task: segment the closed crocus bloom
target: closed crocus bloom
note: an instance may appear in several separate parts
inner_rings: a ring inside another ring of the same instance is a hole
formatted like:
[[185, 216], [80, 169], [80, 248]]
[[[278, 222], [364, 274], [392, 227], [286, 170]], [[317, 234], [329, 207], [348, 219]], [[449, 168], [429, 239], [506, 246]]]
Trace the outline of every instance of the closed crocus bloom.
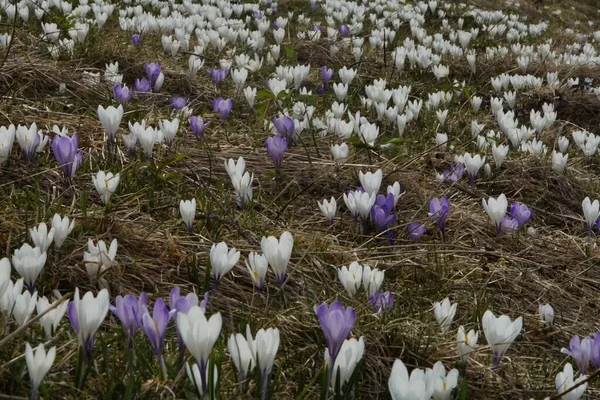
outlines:
[[367, 297], [369, 297], [380, 288], [381, 285], [384, 278], [385, 272], [376, 268], [372, 268], [366, 264], [363, 268], [363, 287], [367, 293]]
[[147, 305], [147, 297], [145, 293], [141, 293], [139, 299], [130, 294], [123, 297], [118, 295], [115, 299], [115, 305], [110, 305], [109, 308], [112, 313], [119, 319], [127, 336], [129, 348], [133, 348], [133, 341], [138, 328], [142, 325], [143, 307]]
[[453, 391], [456, 387], [458, 383], [458, 379], [459, 371], [456, 369], [449, 370], [448, 375], [442, 362], [438, 360], [433, 366], [431, 373], [432, 374], [434, 391], [433, 396], [433, 400], [450, 400]]
[[[219, 336], [222, 325], [222, 319], [220, 313], [213, 314], [208, 320], [200, 306], [192, 306], [187, 314], [181, 313], [177, 313], [177, 327], [186, 346], [199, 365], [201, 371], [205, 371], [207, 366], [212, 349]], [[207, 382], [206, 377], [202, 377], [202, 389], [206, 392], [207, 386]]]
[[451, 304], [449, 299], [445, 298], [442, 302], [438, 302], [434, 303], [434, 313], [436, 320], [440, 326], [443, 333], [447, 333], [449, 330], [455, 315], [458, 303]]
[[123, 116], [123, 108], [120, 104], [116, 109], [114, 106], [110, 106], [105, 109], [103, 106], [99, 105], [97, 111], [98, 117], [106, 132], [108, 136], [111, 143], [114, 143], [115, 139], [115, 135], [118, 130], [121, 120]]
[[[262, 378], [261, 387], [263, 391], [266, 391], [268, 386], [268, 380], [274, 364], [275, 357], [279, 347], [280, 339], [280, 333], [278, 329], [274, 328], [269, 328], [267, 329], [261, 329], [256, 333], [256, 337], [253, 342], [253, 349], [256, 355], [257, 364]], [[252, 336], [250, 336], [249, 341], [251, 340]]]
[[[571, 364], [567, 363], [564, 368], [563, 371], [558, 373], [555, 379], [555, 387], [559, 394], [566, 393], [566, 394], [559, 397], [564, 400], [579, 400], [584, 394], [588, 385], [586, 375], [581, 375], [576, 379], [574, 379], [574, 372]], [[575, 386], [577, 387], [572, 390], [571, 389]]]
[[239, 208], [243, 209], [252, 201], [253, 191], [252, 187], [253, 175], [246, 171], [243, 175], [237, 175], [232, 179], [232, 183], [236, 192], [236, 203]]
[[492, 146], [492, 152], [496, 168], [500, 168], [509, 151], [509, 147], [506, 145], [502, 145], [496, 146], [494, 143]]
[[328, 353], [331, 361], [335, 366], [335, 361], [339, 353], [344, 342], [350, 333], [356, 321], [356, 315], [354, 309], [350, 307], [343, 307], [339, 301], [335, 301], [329, 305], [323, 302], [320, 306], [315, 305], [314, 309], [326, 338]]
[[16, 295], [14, 299], [14, 305], [12, 310], [12, 314], [15, 321], [18, 326], [23, 326], [29, 319], [32, 313], [36, 306], [37, 302], [37, 292], [30, 293], [28, 290], [24, 292]]
[[50, 246], [54, 238], [55, 234], [54, 227], [49, 230], [46, 224], [42, 222], [36, 227], [30, 228], [29, 231], [30, 237], [34, 243], [36, 247], [40, 248], [42, 252], [46, 252]]
[[513, 321], [506, 315], [495, 317], [491, 310], [487, 310], [484, 314], [481, 321], [486, 339], [492, 350], [493, 356], [493, 362], [494, 366], [498, 366], [505, 353], [519, 334], [522, 328], [523, 320], [521, 316]]
[[448, 135], [444, 133], [437, 133], [436, 136], [436, 147], [437, 145], [440, 151], [445, 151], [447, 146], [448, 139]]
[[27, 163], [28, 162], [32, 161], [32, 158], [35, 154], [40, 143], [41, 138], [38, 134], [37, 126], [36, 123], [32, 123], [30, 127], [18, 125], [16, 129], [16, 136], [18, 143], [25, 155]]
[[342, 83], [346, 84], [350, 84], [355, 77], [357, 73], [357, 71], [353, 69], [347, 69], [345, 66], [338, 70], [338, 74]]
[[113, 87], [113, 93], [115, 98], [120, 104], [124, 104], [128, 102], [131, 98], [133, 93], [133, 90], [127, 87], [127, 85], [123, 84], [124, 85], [115, 84]]
[[[62, 303], [42, 316], [39, 321], [48, 339], [52, 338], [56, 332], [60, 323], [66, 312], [70, 301], [63, 301]], [[51, 305], [48, 299], [44, 296], [37, 300], [36, 309], [37, 314], [39, 315], [45, 312]]]
[[[3, 294], [0, 300], [0, 307], [7, 317], [11, 317], [10, 316], [14, 308], [16, 297], [20, 295], [23, 291], [24, 284], [23, 283], [23, 278], [19, 279], [13, 283], [10, 279], [10, 269], [8, 276], [4, 274], [5, 289]], [[1, 271], [5, 271], [6, 263], [2, 262], [2, 267]]]
[[561, 353], [571, 356], [576, 363], [581, 374], [584, 375], [586, 374], [591, 358], [592, 351], [592, 347], [594, 342], [590, 337], [584, 337], [582, 341], [578, 335], [572, 337], [569, 344], [571, 348], [562, 348]]
[[336, 163], [341, 164], [345, 163], [348, 159], [349, 155], [349, 149], [347, 143], [343, 143], [339, 145], [332, 145], [330, 148], [333, 158]]
[[150, 160], [152, 158], [153, 148], [155, 144], [158, 137], [158, 133], [156, 129], [152, 127], [146, 127], [148, 128], [141, 129], [138, 133], [137, 138], [140, 145], [144, 151], [147, 160]]
[[595, 200], [592, 202], [588, 196], [582, 201], [582, 207], [585, 220], [587, 224], [588, 230], [588, 235], [591, 237], [593, 227], [596, 221], [600, 216], [600, 204], [599, 200]]
[[26, 286], [31, 293], [33, 293], [35, 287], [35, 283], [45, 264], [48, 255], [38, 247], [32, 248], [28, 243], [24, 243], [20, 248], [15, 250], [12, 257], [12, 263], [16, 271], [23, 279]]
[[555, 151], [552, 155], [552, 168], [556, 173], [561, 174], [563, 173], [566, 167], [568, 160], [569, 155], [567, 154], [562, 155], [564, 154]]
[[354, 261], [348, 266], [350, 267], [342, 266], [338, 271], [338, 277], [340, 281], [348, 293], [349, 296], [353, 297], [362, 284], [363, 268], [358, 262]]
[[54, 214], [52, 221], [52, 230], [54, 230], [54, 243], [56, 249], [60, 249], [62, 246], [66, 238], [70, 233], [73, 230], [75, 221], [73, 219], [71, 222], [68, 216], [61, 218], [59, 214]]
[[159, 126], [164, 135], [165, 143], [170, 147], [172, 144], [173, 140], [176, 135], [179, 128], [179, 119], [175, 117], [172, 121], [166, 120], [162, 120], [159, 122]]
[[120, 174], [113, 175], [111, 172], [106, 173], [101, 170], [95, 175], [97, 176], [92, 176], [93, 183], [97, 191], [100, 195], [103, 204], [108, 204], [109, 201], [112, 195], [115, 191], [120, 181]]
[[401, 360], [396, 359], [394, 363], [388, 383], [388, 387], [393, 400], [429, 400], [433, 396], [434, 390], [434, 383], [431, 374], [426, 374], [423, 370], [416, 368], [411, 372], [410, 377], [406, 367]]
[[267, 258], [263, 255], [254, 252], [250, 252], [248, 256], [248, 260], [246, 262], [246, 266], [254, 284], [260, 292], [264, 289], [266, 278], [266, 274], [268, 270], [268, 262]]
[[0, 126], [0, 166], [5, 163], [8, 159], [10, 155], [13, 145], [14, 139], [16, 134], [16, 130], [15, 126], [11, 124], [8, 128], [4, 126]]
[[291, 257], [294, 241], [292, 235], [287, 230], [280, 235], [279, 241], [275, 236], [263, 237], [261, 241], [261, 249], [273, 271], [279, 284], [282, 285], [287, 278], [287, 268]]
[[221, 280], [237, 263], [240, 257], [240, 252], [233, 248], [229, 249], [225, 242], [220, 242], [218, 245], [213, 244], [210, 251], [211, 274], [215, 280], [215, 286], [218, 286]]
[[203, 136], [205, 130], [211, 122], [211, 121], [204, 122], [201, 116], [193, 116], [189, 118], [189, 120], [190, 128], [198, 140], [202, 140]]
[[104, 320], [109, 308], [109, 295], [107, 289], [102, 289], [95, 298], [92, 292], [87, 292], [81, 299], [78, 288], [76, 287], [73, 300], [69, 305], [68, 310], [68, 317], [73, 328], [77, 334], [84, 353], [90, 354], [94, 346], [94, 337], [97, 330]]
[[524, 204], [514, 201], [511, 205], [509, 212], [510, 216], [516, 220], [518, 224], [518, 227], [520, 227], [527, 223], [531, 217], [531, 209]]
[[162, 298], [158, 298], [155, 302], [152, 313], [152, 316], [145, 304], [141, 305], [139, 312], [141, 315], [141, 328], [147, 337], [156, 356], [162, 371], [163, 376], [166, 380], [167, 375], [166, 366], [164, 362], [163, 354], [164, 340], [168, 323], [170, 319], [169, 311]]
[[319, 208], [325, 217], [331, 222], [333, 221], [337, 208], [337, 203], [334, 197], [332, 196], [330, 200], [324, 199], [322, 203], [317, 201]]
[[274, 135], [274, 136], [267, 138], [265, 142], [265, 147], [269, 155], [272, 160], [274, 165], [279, 168], [281, 167], [283, 156], [287, 148], [288, 143], [287, 139], [279, 135]]
[[470, 153], [465, 153], [463, 157], [464, 163], [472, 184], [474, 183], [478, 173], [485, 163], [486, 157], [482, 157], [478, 154], [472, 157]]
[[359, 216], [365, 221], [369, 218], [371, 210], [376, 200], [376, 193], [370, 194], [365, 191], [357, 191], [353, 193], [356, 206], [356, 210]]
[[450, 205], [449, 201], [445, 195], [441, 198], [436, 198], [432, 199], [429, 203], [429, 209], [428, 216], [434, 219], [440, 230], [442, 234], [442, 240], [445, 241], [445, 229], [447, 220], [449, 216], [449, 209]]
[[392, 194], [394, 197], [394, 207], [396, 207], [399, 199], [402, 196], [400, 184], [398, 182], [394, 182], [394, 184], [388, 186], [387, 191], [388, 194]]
[[287, 139], [288, 141], [293, 139], [294, 135], [294, 128], [295, 130], [294, 120], [288, 116], [284, 115], [280, 117], [272, 119], [273, 125], [279, 134]]
[[538, 312], [539, 318], [542, 323], [550, 326], [553, 325], [554, 319], [554, 310], [552, 306], [548, 304], [544, 305], [540, 304], [538, 310]]
[[228, 99], [226, 100], [220, 97], [213, 100], [213, 112], [219, 115], [222, 120], [226, 120], [232, 110], [233, 104], [233, 99]]
[[244, 95], [249, 106], [252, 109], [254, 105], [257, 91], [257, 89], [252, 87], [246, 87], [244, 90]]
[[367, 173], [359, 172], [359, 179], [364, 190], [371, 195], [374, 194], [376, 195], [378, 193], [382, 180], [382, 170], [378, 169], [374, 174], [369, 171]]
[[478, 339], [479, 333], [471, 329], [467, 334], [465, 331], [463, 326], [459, 326], [457, 333], [457, 342], [458, 352], [462, 362], [464, 363], [467, 361], [470, 354], [477, 346]]
[[196, 201], [194, 197], [192, 200], [181, 200], [179, 208], [181, 216], [186, 225], [189, 232], [193, 231], [193, 223], [195, 218], [196, 210]]
[[[254, 367], [256, 362], [255, 359], [256, 355], [253, 352], [247, 340], [243, 335], [238, 333], [239, 334], [231, 334], [228, 340], [227, 346], [232, 360], [238, 372], [239, 380], [241, 382], [245, 380], [249, 373]], [[246, 330], [250, 330], [248, 326]]]
[[78, 151], [78, 138], [77, 134], [74, 134], [70, 137], [65, 134], [64, 135], [56, 134], [52, 140], [52, 149], [55, 157], [62, 170], [65, 177], [73, 177], [82, 162], [83, 153]]
[[335, 360], [335, 364], [332, 365], [328, 350], [325, 350], [324, 359], [331, 374], [330, 385], [335, 390], [338, 381], [340, 389], [341, 388], [348, 383], [353, 374], [356, 367], [363, 357], [365, 346], [363, 337], [361, 336], [358, 340], [353, 338], [344, 341], [340, 349], [338, 356]]
[[29, 343], [26, 343], [25, 358], [32, 388], [31, 391], [31, 399], [38, 399], [38, 391], [42, 381], [50, 369], [54, 361], [56, 353], [56, 347], [52, 347], [47, 353], [42, 343], [34, 351]]
[[490, 197], [486, 203], [486, 199], [482, 199], [482, 204], [485, 210], [489, 217], [495, 225], [497, 234], [500, 234], [501, 230], [501, 225], [508, 208], [508, 203], [505, 195], [503, 193], [496, 199]]

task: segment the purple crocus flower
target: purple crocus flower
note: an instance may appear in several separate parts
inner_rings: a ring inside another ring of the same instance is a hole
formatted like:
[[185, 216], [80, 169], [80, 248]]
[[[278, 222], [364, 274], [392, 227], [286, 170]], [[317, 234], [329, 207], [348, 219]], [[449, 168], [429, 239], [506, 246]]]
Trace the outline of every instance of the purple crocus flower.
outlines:
[[134, 47], [137, 47], [141, 45], [142, 38], [141, 34], [133, 34], [131, 38], [131, 42]]
[[510, 216], [506, 215], [503, 219], [501, 223], [501, 230], [509, 234], [514, 234], [519, 228], [519, 223], [517, 219]]
[[580, 340], [579, 336], [575, 335], [570, 341], [570, 349], [564, 348], [561, 349], [561, 353], [571, 356], [577, 365], [580, 373], [583, 375], [587, 373], [588, 364], [590, 363], [592, 348], [592, 344], [594, 341], [590, 338], [585, 336], [583, 340]]
[[232, 109], [233, 105], [233, 100], [231, 99], [224, 100], [224, 99], [220, 97], [218, 98], [213, 100], [213, 112], [219, 114], [220, 118], [223, 120], [227, 119]]
[[147, 297], [145, 293], [141, 293], [139, 299], [130, 294], [123, 297], [118, 295], [115, 299], [115, 305], [110, 305], [109, 308], [112, 313], [119, 319], [128, 338], [128, 347], [133, 349], [134, 342], [134, 338], [138, 328], [142, 324], [141, 317], [141, 308], [147, 305]]
[[169, 311], [161, 297], [155, 301], [152, 316], [150, 313], [146, 305], [143, 305], [140, 310], [141, 316], [141, 327], [150, 342], [152, 348], [156, 355], [164, 376], [166, 379], [166, 367], [164, 363], [163, 353], [164, 341], [166, 330], [170, 317]]
[[114, 84], [113, 91], [116, 100], [121, 104], [125, 104], [126, 103], [130, 100], [133, 93], [133, 91], [125, 85]]
[[408, 224], [408, 234], [410, 239], [414, 241], [418, 241], [426, 231], [426, 226], [417, 221], [415, 221]]
[[350, 31], [350, 27], [349, 29], [348, 25], [345, 24], [341, 26], [340, 25], [339, 32], [342, 37], [347, 37]]
[[444, 176], [444, 180], [451, 183], [454, 183], [458, 181], [463, 177], [466, 170], [464, 163], [459, 163], [455, 164], [451, 164], [449, 169], [444, 171], [443, 176]]
[[596, 223], [595, 223], [598, 230], [600, 231], [600, 219], [599, 217], [596, 221]]
[[434, 219], [440, 230], [442, 235], [442, 239], [445, 243], [445, 230], [446, 224], [449, 214], [449, 201], [445, 195], [441, 198], [436, 198], [432, 199], [429, 203], [429, 211], [428, 216]]
[[597, 332], [594, 336], [594, 337], [591, 349], [590, 357], [592, 364], [596, 369], [600, 368], [600, 332]]
[[152, 87], [151, 83], [145, 78], [141, 78], [143, 79], [136, 79], [134, 82], [134, 90], [135, 92], [146, 93], [150, 92]]
[[282, 115], [281, 117], [273, 119], [273, 124], [280, 135], [284, 137], [288, 140], [292, 140], [294, 136], [295, 126], [294, 121], [290, 116]]
[[519, 228], [529, 221], [531, 217], [531, 209], [524, 204], [523, 204], [516, 201], [511, 204], [509, 212], [510, 216], [516, 220]]
[[214, 84], [218, 86], [226, 79], [228, 72], [227, 70], [219, 69], [207, 69], [206, 73], [207, 73], [208, 77], [209, 75], [213, 81]]
[[325, 65], [321, 69], [321, 75], [323, 83], [323, 86], [327, 86], [329, 82], [332, 78], [334, 73], [334, 70], [331, 68], [328, 69]]
[[189, 123], [192, 131], [199, 141], [203, 138], [204, 129], [205, 130], [211, 122], [210, 120], [205, 123], [202, 118], [201, 116], [193, 116], [189, 118]]
[[376, 313], [386, 313], [386, 314], [390, 312], [394, 309], [395, 305], [395, 299], [393, 294], [388, 291], [384, 292], [378, 290], [371, 295], [369, 300], [373, 307]]
[[186, 106], [188, 102], [188, 98], [180, 97], [173, 97], [170, 99], [170, 103], [173, 108], [178, 111], [186, 107]]
[[282, 163], [283, 156], [287, 148], [287, 139], [279, 135], [275, 135], [266, 139], [265, 146], [267, 151], [273, 162], [276, 167], [280, 168]]
[[153, 86], [158, 78], [161, 72], [161, 64], [159, 63], [148, 63], [146, 64], [145, 65], [145, 69], [147, 77], [150, 82], [151, 86]]
[[319, 306], [315, 305], [314, 309], [326, 338], [327, 348], [331, 361], [331, 365], [335, 365], [335, 361], [343, 343], [351, 332], [356, 320], [355, 310], [350, 307], [345, 308], [339, 301], [335, 301], [329, 307], [325, 302]]
[[252, 17], [257, 20], [263, 19], [264, 15], [262, 12], [258, 11], [255, 11], [252, 13]]
[[[317, 89], [317, 93], [319, 96], [323, 96], [324, 95], [326, 90], [325, 87], [321, 86]], [[327, 132], [326, 130], [325, 132]]]
[[394, 194], [389, 194], [386, 196], [380, 194], [377, 197], [375, 203], [371, 209], [371, 217], [378, 231], [382, 231], [386, 229], [390, 224], [396, 220], [396, 215], [392, 213], [394, 206]]
[[56, 134], [52, 140], [52, 147], [53, 153], [63, 172], [64, 177], [73, 177], [81, 164], [82, 157], [82, 153], [77, 151], [78, 147], [78, 135], [75, 133], [70, 137], [66, 135], [63, 136]]

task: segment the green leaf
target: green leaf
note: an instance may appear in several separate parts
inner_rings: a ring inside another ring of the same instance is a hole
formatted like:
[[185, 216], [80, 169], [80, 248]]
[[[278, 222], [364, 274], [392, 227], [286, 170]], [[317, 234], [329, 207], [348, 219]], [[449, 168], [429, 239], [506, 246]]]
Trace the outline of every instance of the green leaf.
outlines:
[[256, 98], [261, 99], [275, 99], [275, 98], [274, 94], [270, 91], [263, 89], [257, 91]]
[[293, 46], [288, 44], [284, 45], [283, 44], [284, 53], [286, 58], [291, 61], [296, 61], [296, 52]]
[[468, 384], [465, 378], [463, 380], [458, 391], [456, 399], [459, 400], [467, 400], [468, 398]]

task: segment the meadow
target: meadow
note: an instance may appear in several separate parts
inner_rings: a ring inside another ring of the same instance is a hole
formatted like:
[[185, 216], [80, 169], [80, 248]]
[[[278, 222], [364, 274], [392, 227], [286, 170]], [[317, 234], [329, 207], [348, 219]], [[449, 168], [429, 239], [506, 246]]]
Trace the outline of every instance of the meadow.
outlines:
[[584, 0], [459, 1], [233, 0], [94, 0], [0, 0], [0, 399], [386, 399], [399, 400], [532, 399], [600, 399], [600, 248], [600, 5]]

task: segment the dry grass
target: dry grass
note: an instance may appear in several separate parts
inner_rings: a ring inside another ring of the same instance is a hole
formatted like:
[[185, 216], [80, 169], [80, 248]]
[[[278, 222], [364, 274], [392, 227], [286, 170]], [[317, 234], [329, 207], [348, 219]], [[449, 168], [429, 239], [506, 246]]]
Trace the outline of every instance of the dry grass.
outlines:
[[[112, 295], [145, 292], [153, 298], [166, 295], [174, 284], [202, 293], [206, 288], [205, 269], [211, 244], [223, 240], [246, 254], [259, 249], [260, 237], [289, 230], [296, 239], [288, 283], [280, 290], [271, 280], [265, 295], [256, 292], [241, 262], [221, 285], [210, 304], [210, 313], [220, 311], [224, 317], [223, 338], [250, 323], [254, 329], [272, 326], [280, 328], [282, 342], [278, 353], [274, 399], [290, 399], [302, 392], [305, 399], [318, 398], [324, 342], [312, 305], [337, 299], [357, 310], [358, 320], [352, 336], [364, 335], [367, 347], [359, 388], [363, 398], [384, 398], [392, 362], [398, 357], [411, 366], [427, 367], [440, 358], [450, 367], [457, 361], [453, 334], [440, 336], [432, 314], [432, 303], [447, 296], [460, 304], [455, 324], [474, 329], [486, 308], [515, 317], [524, 315], [524, 329], [498, 372], [490, 369], [489, 349], [480, 348], [468, 366], [469, 399], [543, 398], [553, 392], [554, 377], [566, 358], [559, 352], [573, 334], [585, 335], [597, 331], [600, 252], [595, 243], [587, 244], [580, 212], [583, 197], [599, 197], [598, 165], [574, 160], [567, 175], [555, 176], [547, 162], [529, 158], [512, 159], [492, 179], [479, 181], [476, 186], [434, 184], [434, 169], [441, 171], [453, 158], [448, 154], [434, 153], [432, 141], [424, 147], [419, 138], [435, 133], [434, 118], [423, 109], [423, 121], [407, 130], [406, 143], [390, 151], [362, 149], [343, 167], [333, 165], [329, 158], [329, 139], [304, 137], [304, 145], [290, 148], [284, 159], [284, 178], [272, 179], [270, 162], [262, 144], [267, 135], [238, 95], [232, 117], [220, 126], [215, 119], [202, 144], [183, 128], [172, 151], [161, 149], [156, 158], [162, 161], [180, 152], [189, 156], [164, 168], [174, 179], [161, 181], [122, 154], [112, 157], [104, 151], [102, 127], [95, 116], [95, 107], [112, 102], [109, 88], [87, 84], [82, 71], [102, 70], [104, 63], [118, 61], [128, 84], [143, 73], [143, 62], [157, 59], [158, 50], [147, 37], [142, 51], [123, 46], [128, 38], [111, 30], [75, 61], [52, 61], [39, 50], [28, 51], [26, 30], [19, 30], [16, 39], [17, 62], [8, 61], [0, 72], [0, 92], [6, 97], [0, 108], [0, 124], [37, 122], [38, 126], [64, 125], [80, 133], [86, 161], [83, 170], [71, 181], [64, 181], [47, 151], [36, 166], [25, 165], [19, 156], [0, 175], [1, 256], [9, 256], [16, 246], [27, 239], [26, 229], [58, 212], [76, 218], [78, 225], [58, 258], [47, 264], [42, 292], [99, 289], [88, 281], [82, 259], [87, 239], [119, 240], [118, 266], [109, 270], [104, 281]], [[345, 212], [330, 226], [317, 212], [316, 201], [333, 196], [342, 204], [341, 193], [358, 186], [357, 171], [370, 169], [374, 162], [384, 170], [383, 188], [397, 180], [403, 188], [393, 246], [380, 236], [361, 234]], [[64, 321], [57, 362], [49, 377], [51, 398], [117, 398], [125, 366], [119, 355], [124, 342], [114, 318], [110, 316], [103, 329], [97, 369], [84, 393], [77, 393], [71, 384], [76, 357], [76, 340]], [[170, 95], [188, 95], [196, 114], [210, 115], [210, 101], [218, 93], [234, 94], [229, 86], [218, 92], [204, 75], [192, 76], [185, 69], [187, 56], [174, 59], [160, 56], [166, 76], [165, 92], [129, 106], [124, 121], [164, 115]], [[336, 269], [356, 259], [386, 271], [384, 288], [396, 294], [397, 309], [385, 319], [375, 316], [363, 296], [350, 300], [337, 280]], [[534, 208], [532, 223], [538, 233], [497, 238], [482, 208], [481, 199], [503, 193]], [[532, 93], [527, 101], [519, 101], [519, 111], [524, 113], [554, 99], [560, 119], [586, 128], [598, 128], [600, 103], [596, 97], [579, 91], [558, 94]], [[452, 202], [446, 244], [432, 225], [420, 243], [408, 241], [406, 225], [415, 219], [425, 220], [427, 200], [444, 195]], [[255, 176], [255, 203], [250, 210], [238, 211], [222, 161], [241, 156]], [[140, 398], [182, 398], [186, 373], [173, 371], [174, 380], [158, 383], [154, 360], [149, 356], [139, 364], [151, 368], [140, 376]], [[124, 172], [111, 212], [105, 212], [91, 186], [91, 173], [101, 169]], [[396, 75], [378, 60], [376, 67], [360, 66], [365, 84], [384, 71], [391, 85], [410, 84], [417, 96], [431, 91], [434, 81], [430, 76]], [[472, 117], [492, 121], [486, 110], [475, 117], [467, 106], [450, 110], [448, 131], [455, 136], [456, 153], [470, 145], [468, 126]], [[326, 47], [293, 42], [298, 62], [316, 67], [333, 63]], [[200, 203], [194, 234], [186, 233], [176, 211], [179, 199], [195, 197]], [[0, 367], [0, 393], [22, 394], [27, 386], [9, 376], [23, 373], [21, 361]], [[242, 398], [235, 388], [235, 372], [229, 362], [222, 363], [222, 398]], [[557, 312], [556, 327], [547, 330], [540, 327], [536, 316], [538, 304], [550, 302]], [[484, 97], [489, 97], [489, 77], [507, 68], [499, 63], [472, 78]], [[23, 353], [20, 342], [10, 349], [1, 349], [4, 363]], [[598, 70], [561, 72], [570, 76], [600, 76]], [[173, 355], [176, 344], [171, 327], [166, 350]], [[544, 16], [533, 7], [524, 3], [522, 10]], [[67, 94], [57, 94], [59, 83], [67, 83]], [[600, 396], [600, 389], [589, 388], [592, 397]], [[257, 86], [266, 76], [251, 77]], [[222, 339], [218, 351], [223, 354], [225, 343]], [[217, 58], [209, 53], [206, 65]], [[584, 1], [576, 11], [587, 11]], [[319, 77], [310, 75], [313, 87]], [[553, 131], [546, 142], [551, 146]]]

